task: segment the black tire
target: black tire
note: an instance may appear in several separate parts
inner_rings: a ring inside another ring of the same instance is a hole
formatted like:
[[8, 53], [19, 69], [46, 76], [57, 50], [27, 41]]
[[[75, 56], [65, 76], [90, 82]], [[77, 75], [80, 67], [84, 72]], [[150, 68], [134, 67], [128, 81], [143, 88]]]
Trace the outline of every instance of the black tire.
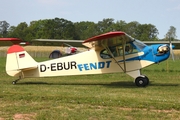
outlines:
[[147, 76], [143, 75], [147, 80], [147, 86], [149, 83], [149, 78]]
[[137, 77], [135, 80], [135, 84], [139, 87], [144, 87], [148, 85], [149, 84], [149, 80], [148, 77], [142, 75], [142, 76]]

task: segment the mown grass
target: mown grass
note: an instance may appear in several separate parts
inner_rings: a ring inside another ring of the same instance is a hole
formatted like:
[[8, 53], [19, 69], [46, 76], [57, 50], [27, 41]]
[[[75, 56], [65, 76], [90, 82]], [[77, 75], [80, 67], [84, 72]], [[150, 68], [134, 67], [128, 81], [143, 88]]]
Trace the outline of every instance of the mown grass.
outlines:
[[[0, 78], [0, 119], [24, 119], [47, 120], [58, 120], [63, 119], [82, 120], [86, 119], [91, 120], [109, 120], [126, 119], [130, 120], [139, 119], [161, 119], [166, 120], [173, 119], [180, 119], [180, 75], [179, 77], [180, 70], [179, 66], [180, 60], [173, 62], [172, 60], [168, 60], [157, 65], [153, 65], [142, 70], [142, 73], [148, 76], [150, 80], [150, 86], [143, 88], [139, 88], [134, 85], [132, 78], [125, 74], [121, 73], [98, 75], [73, 76], [45, 78], [30, 78], [19, 81], [15, 86], [10, 83], [16, 78], [9, 77], [5, 72], [5, 58], [0, 58], [0, 71], [1, 69]], [[41, 61], [45, 58], [38, 58], [37, 61]]]

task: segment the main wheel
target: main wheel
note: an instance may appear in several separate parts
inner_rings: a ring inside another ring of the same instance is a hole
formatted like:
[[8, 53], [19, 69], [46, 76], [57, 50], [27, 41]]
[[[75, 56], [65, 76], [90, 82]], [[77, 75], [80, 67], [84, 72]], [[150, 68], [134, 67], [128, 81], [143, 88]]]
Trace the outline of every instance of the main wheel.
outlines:
[[149, 78], [147, 76], [143, 75], [147, 80], [147, 86], [149, 83]]
[[149, 80], [148, 77], [147, 77], [143, 75], [140, 76], [135, 79], [135, 84], [139, 87], [144, 87], [148, 85], [149, 84]]

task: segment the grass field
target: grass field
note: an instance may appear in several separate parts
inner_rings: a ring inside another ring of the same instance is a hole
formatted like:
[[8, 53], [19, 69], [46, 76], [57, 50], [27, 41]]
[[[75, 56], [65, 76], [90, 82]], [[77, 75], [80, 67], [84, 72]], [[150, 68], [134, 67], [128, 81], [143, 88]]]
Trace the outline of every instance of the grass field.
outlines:
[[[148, 76], [150, 80], [150, 85], [144, 88], [140, 88], [136, 87], [134, 83], [132, 78], [127, 75], [122, 73], [98, 75], [73, 76], [65, 77], [41, 78], [30, 78], [19, 81], [16, 85], [12, 85], [12, 81], [16, 78], [9, 77], [5, 72], [5, 59], [3, 56], [0, 60], [0, 120], [61, 120], [61, 119], [66, 120], [132, 120], [136, 119], [151, 120], [153, 119], [158, 120], [179, 120], [180, 118], [180, 66], [180, 60], [176, 60], [174, 63], [172, 60], [168, 60], [157, 65], [153, 65], [142, 70], [142, 73]], [[39, 61], [43, 60], [43, 58], [35, 58]]]

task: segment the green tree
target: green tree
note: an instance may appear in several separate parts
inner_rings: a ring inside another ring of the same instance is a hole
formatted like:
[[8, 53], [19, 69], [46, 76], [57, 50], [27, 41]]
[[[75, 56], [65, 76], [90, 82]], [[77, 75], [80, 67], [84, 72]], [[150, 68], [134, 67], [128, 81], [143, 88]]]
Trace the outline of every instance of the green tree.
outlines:
[[48, 19], [36, 21], [31, 22], [30, 26], [29, 27], [31, 32], [32, 30], [32, 35], [35, 36], [37, 37], [35, 38], [50, 39], [74, 39], [75, 35], [75, 29], [74, 24], [70, 21], [63, 19], [56, 18], [54, 19]]
[[8, 37], [12, 37], [17, 36], [15, 32], [14, 32], [16, 28], [15, 26], [10, 26], [10, 28], [8, 30]]
[[[158, 31], [154, 25], [150, 24], [141, 24], [136, 21], [131, 22], [129, 23], [125, 23], [127, 22], [121, 20], [114, 23], [114, 19], [110, 18], [104, 19], [100, 21], [97, 23], [86, 21], [78, 22], [74, 23], [65, 19], [61, 18], [55, 18], [53, 19], [47, 19], [35, 21], [31, 21], [29, 27], [26, 22], [20, 23], [17, 27], [15, 26], [11, 26], [8, 30], [8, 36], [11, 37], [17, 37], [28, 41], [34, 39], [41, 39], [39, 38], [46, 39], [74, 39], [78, 40], [79, 39], [83, 40], [93, 36], [112, 31], [123, 31], [135, 38], [137, 39], [144, 40], [150, 40], [152, 41], [157, 40]], [[171, 35], [175, 36], [174, 32], [172, 32], [176, 30], [171, 28], [171, 32], [170, 32], [168, 32], [167, 36], [170, 36], [170, 33], [172, 34]]]
[[165, 40], [173, 40], [171, 41], [175, 40], [176, 37], [177, 39], [176, 32], [176, 28], [174, 26], [170, 26], [170, 28], [166, 34], [165, 36]]
[[124, 21], [120, 20], [121, 21], [118, 21], [114, 24], [113, 29], [116, 31], [126, 31], [125, 26], [128, 24]]
[[8, 37], [14, 37], [19, 38], [23, 40], [29, 41], [31, 39], [28, 39], [27, 35], [28, 37], [29, 33], [28, 26], [26, 22], [23, 22], [19, 24], [18, 25], [17, 27], [13, 26], [10, 27], [8, 31], [10, 31], [8, 33]]
[[138, 38], [138, 36], [137, 32], [139, 31], [138, 28], [140, 24], [141, 23], [136, 22], [138, 21], [135, 21], [131, 22], [125, 25], [125, 29], [124, 27], [125, 32], [133, 37]]
[[43, 29], [45, 25], [46, 19], [45, 20], [31, 21], [29, 27], [28, 28], [32, 36], [31, 40], [32, 39], [34, 39], [37, 38], [35, 39], [43, 38], [43, 33], [44, 35]]
[[61, 18], [62, 19], [56, 18], [52, 20], [54, 24], [53, 23], [53, 28], [50, 30], [53, 30], [55, 34], [54, 37], [56, 39], [75, 39], [75, 27], [73, 23], [72, 22]]
[[93, 22], [85, 21], [87, 22], [83, 21], [82, 22], [78, 22], [74, 23], [75, 27], [76, 35], [77, 35], [77, 39], [83, 40], [96, 35], [97, 34], [96, 29], [96, 24]]
[[158, 40], [157, 36], [159, 33], [157, 29], [154, 25], [150, 24], [142, 24], [140, 25], [139, 25], [136, 34], [137, 32], [137, 38], [143, 41], [154, 41]]
[[26, 40], [26, 36], [28, 33], [28, 24], [25, 22], [20, 23], [16, 28], [16, 31], [18, 35], [17, 37], [22, 39], [25, 40]]
[[115, 22], [114, 24], [114, 19], [110, 18], [106, 18], [108, 19], [103, 19], [103, 20], [98, 22], [97, 25], [97, 33], [100, 34], [107, 32], [114, 31], [115, 31], [114, 26]]
[[5, 21], [0, 21], [0, 37], [7, 37], [8, 33], [8, 29], [10, 26], [10, 24]]

